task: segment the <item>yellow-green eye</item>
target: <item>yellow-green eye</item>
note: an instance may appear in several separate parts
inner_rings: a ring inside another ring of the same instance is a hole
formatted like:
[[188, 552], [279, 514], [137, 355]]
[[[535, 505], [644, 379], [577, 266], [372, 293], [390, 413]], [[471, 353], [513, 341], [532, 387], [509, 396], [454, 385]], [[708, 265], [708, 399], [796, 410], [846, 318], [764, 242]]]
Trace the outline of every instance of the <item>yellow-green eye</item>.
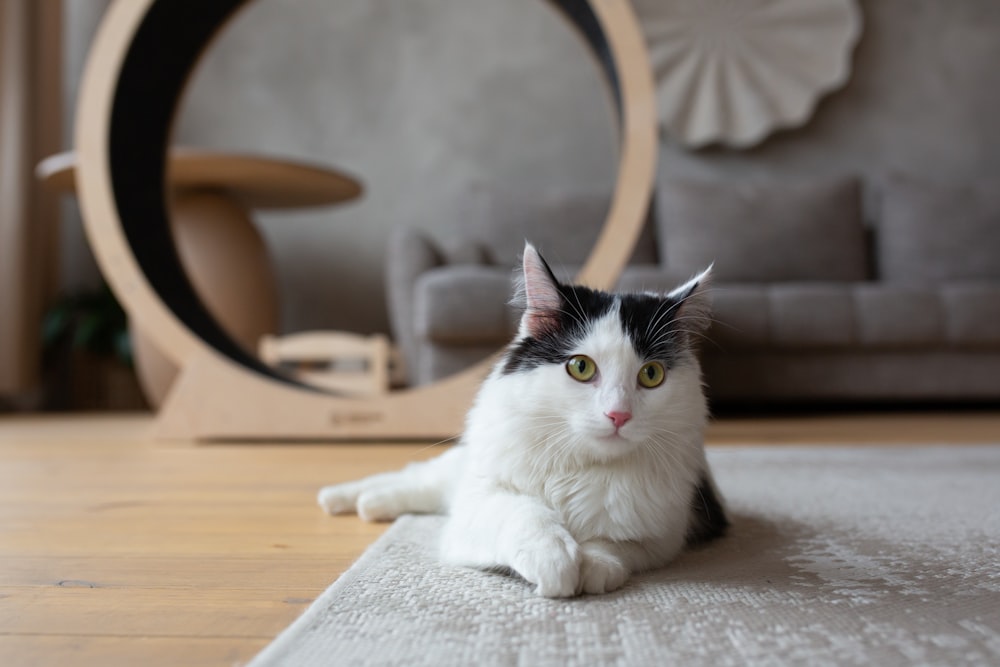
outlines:
[[666, 373], [663, 365], [660, 362], [652, 361], [643, 365], [638, 374], [638, 380], [641, 386], [648, 388], [654, 388], [662, 384], [665, 378]]
[[596, 376], [597, 368], [596, 363], [589, 357], [582, 355], [576, 355], [569, 359], [566, 365], [567, 370], [570, 376], [581, 382], [588, 382]]

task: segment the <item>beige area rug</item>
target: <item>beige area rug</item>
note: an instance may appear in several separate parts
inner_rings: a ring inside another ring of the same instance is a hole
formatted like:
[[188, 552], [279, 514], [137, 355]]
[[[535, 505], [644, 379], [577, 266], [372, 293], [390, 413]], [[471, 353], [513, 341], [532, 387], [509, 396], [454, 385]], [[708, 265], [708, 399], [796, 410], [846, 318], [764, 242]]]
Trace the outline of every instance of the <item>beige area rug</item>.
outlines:
[[709, 455], [734, 520], [729, 536], [699, 550], [688, 552], [664, 570], [636, 577], [617, 593], [557, 601], [538, 598], [517, 578], [446, 567], [435, 560], [441, 517], [406, 517], [400, 520], [296, 622], [253, 661], [252, 666], [385, 665], [423, 666], [546, 665], [712, 665], [1000, 665], [1000, 445], [975, 447], [713, 449]]

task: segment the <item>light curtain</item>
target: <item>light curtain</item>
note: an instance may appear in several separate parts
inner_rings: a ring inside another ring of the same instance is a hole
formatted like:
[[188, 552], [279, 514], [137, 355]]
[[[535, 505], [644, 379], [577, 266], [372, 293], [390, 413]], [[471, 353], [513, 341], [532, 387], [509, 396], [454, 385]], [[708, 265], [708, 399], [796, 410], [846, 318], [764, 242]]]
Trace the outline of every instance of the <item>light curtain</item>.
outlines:
[[61, 148], [62, 105], [61, 100], [62, 0], [0, 0], [0, 396], [19, 394], [37, 386], [41, 359], [40, 324], [46, 300], [51, 296], [55, 283], [56, 222], [59, 218], [56, 198], [42, 191], [34, 176], [34, 166], [39, 160]]

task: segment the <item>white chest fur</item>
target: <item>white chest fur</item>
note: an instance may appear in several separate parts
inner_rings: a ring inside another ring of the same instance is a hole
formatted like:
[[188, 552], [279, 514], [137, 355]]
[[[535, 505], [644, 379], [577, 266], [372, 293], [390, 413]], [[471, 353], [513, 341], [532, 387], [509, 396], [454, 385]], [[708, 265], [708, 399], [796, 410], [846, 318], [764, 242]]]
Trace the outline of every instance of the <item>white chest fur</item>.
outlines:
[[567, 470], [541, 470], [541, 466], [517, 466], [508, 470], [510, 474], [501, 484], [519, 492], [540, 498], [561, 516], [567, 529], [579, 541], [601, 538], [616, 541], [643, 541], [683, 531], [687, 520], [688, 506], [697, 481], [695, 465], [679, 465], [669, 468], [647, 456], [636, 454], [616, 461]]

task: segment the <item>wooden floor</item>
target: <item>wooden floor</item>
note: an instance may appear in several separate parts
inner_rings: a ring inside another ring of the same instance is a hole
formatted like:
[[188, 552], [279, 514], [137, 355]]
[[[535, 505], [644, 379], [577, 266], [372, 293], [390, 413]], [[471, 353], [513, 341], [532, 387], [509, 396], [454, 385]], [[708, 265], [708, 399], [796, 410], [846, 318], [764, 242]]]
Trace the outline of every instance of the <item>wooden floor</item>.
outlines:
[[[148, 417], [124, 417], [0, 418], [0, 666], [59, 665], [227, 666], [244, 663], [285, 627], [383, 531], [385, 526], [365, 524], [353, 517], [326, 517], [313, 503], [317, 487], [431, 457], [440, 449], [424, 445], [163, 445], [147, 441]], [[711, 427], [709, 444], [768, 444], [967, 443], [1000, 441], [1000, 412], [963, 414], [830, 416], [723, 420]]]

